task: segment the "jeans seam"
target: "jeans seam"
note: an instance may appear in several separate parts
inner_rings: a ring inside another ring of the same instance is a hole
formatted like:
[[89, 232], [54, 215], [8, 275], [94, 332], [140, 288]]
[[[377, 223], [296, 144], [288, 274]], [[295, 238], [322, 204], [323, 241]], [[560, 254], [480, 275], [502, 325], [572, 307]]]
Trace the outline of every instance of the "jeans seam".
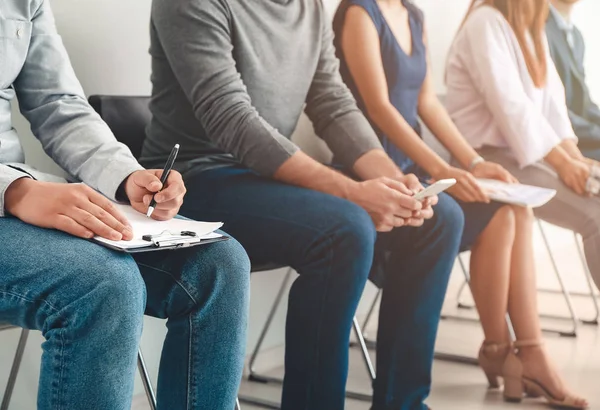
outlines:
[[197, 301], [188, 290], [183, 283], [176, 279], [170, 272], [151, 266], [147, 265], [143, 263], [138, 263], [139, 266], [159, 272], [164, 274], [168, 276], [184, 291], [194, 304], [195, 304], [199, 303]]
[[52, 309], [53, 313], [56, 313], [60, 312], [60, 309], [56, 308], [53, 304], [44, 299], [41, 299], [29, 298], [20, 294], [4, 290], [0, 290], [0, 294], [2, 294], [12, 296], [22, 300], [23, 301], [31, 303], [38, 302], [42, 302]]
[[59, 376], [59, 381], [57, 398], [58, 405], [58, 409], [63, 409], [62, 402], [61, 386], [63, 386], [64, 372], [65, 367], [64, 354], [65, 345], [64, 334], [64, 328], [59, 331], [60, 335], [60, 345], [61, 343], [59, 358], [60, 358], [59, 369], [60, 367]]
[[187, 387], [186, 385], [187, 390], [186, 409], [188, 410], [191, 408], [190, 401], [194, 401], [192, 398], [191, 390], [192, 376], [192, 357], [193, 335], [193, 324], [192, 319], [190, 314], [188, 317], [190, 329], [189, 341], [188, 350], [188, 354]]

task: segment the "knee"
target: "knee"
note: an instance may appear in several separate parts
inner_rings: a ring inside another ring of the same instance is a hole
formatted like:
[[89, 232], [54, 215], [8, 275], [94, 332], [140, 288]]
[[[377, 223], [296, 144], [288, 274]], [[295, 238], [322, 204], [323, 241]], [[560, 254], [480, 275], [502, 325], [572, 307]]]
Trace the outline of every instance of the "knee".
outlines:
[[108, 308], [118, 316], [135, 320], [143, 317], [146, 304], [146, 287], [137, 265], [133, 259], [128, 255], [116, 254], [112, 253], [100, 264], [91, 268], [86, 268], [86, 272], [95, 283], [94, 289], [90, 292], [95, 302], [99, 303]]
[[521, 213], [516, 207], [507, 205], [500, 208], [496, 213], [488, 226], [488, 228], [492, 229], [495, 240], [501, 241], [503, 237], [511, 241], [513, 241], [517, 230], [517, 226], [518, 216], [526, 217], [526, 212]]
[[[96, 332], [105, 333], [105, 337], [113, 336], [125, 339], [140, 337], [146, 303], [146, 287], [136, 263], [129, 255], [116, 253], [96, 246], [85, 254], [90, 259], [74, 261], [63, 265], [63, 269], [68, 273], [61, 288], [54, 293], [54, 298], [60, 299], [57, 310], [46, 318], [45, 323], [46, 330], [54, 327], [65, 319], [67, 324], [76, 328], [94, 328]], [[84, 254], [79, 257], [84, 258]]]
[[372, 256], [375, 245], [377, 234], [374, 224], [370, 216], [364, 209], [353, 203], [346, 201], [339, 208], [335, 215], [331, 216], [334, 241], [334, 245], [341, 248], [348, 255], [353, 255], [357, 257], [363, 255], [372, 262]]
[[461, 240], [464, 228], [465, 220], [464, 214], [461, 208], [456, 201], [446, 194], [441, 194], [439, 197], [439, 202], [434, 208], [434, 218], [433, 225], [436, 236], [443, 238], [445, 243], [451, 242], [454, 243], [459, 244]]
[[528, 207], [514, 206], [510, 206], [511, 209], [514, 215], [515, 221], [517, 225], [532, 225], [535, 219], [534, 213], [532, 209]]
[[[226, 241], [213, 244], [206, 248], [199, 251], [194, 251], [194, 255], [187, 264], [186, 272], [183, 274], [188, 282], [194, 281], [198, 283], [196, 291], [201, 295], [206, 291], [210, 292], [197, 298], [194, 309], [204, 305], [208, 300], [215, 300], [218, 305], [224, 306], [236, 316], [247, 311], [249, 302], [251, 265], [247, 253], [240, 243], [231, 237]], [[245, 314], [240, 316], [245, 317]]]

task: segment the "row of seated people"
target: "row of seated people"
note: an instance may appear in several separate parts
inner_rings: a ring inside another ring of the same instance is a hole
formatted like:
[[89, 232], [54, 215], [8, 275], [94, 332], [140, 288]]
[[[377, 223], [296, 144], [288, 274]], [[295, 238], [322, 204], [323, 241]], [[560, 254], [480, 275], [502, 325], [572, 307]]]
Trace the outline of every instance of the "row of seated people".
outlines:
[[[574, 0], [556, 0], [551, 12], [547, 0], [475, 0], [454, 41], [447, 64], [448, 112], [434, 94], [424, 14], [408, 0], [342, 0], [332, 26], [319, 1], [153, 0], [151, 21], [152, 115], [139, 164], [87, 104], [56, 29], [48, 0], [5, 0], [0, 6], [0, 56], [0, 321], [43, 331], [45, 342], [37, 407], [41, 409], [128, 409], [131, 403], [136, 353], [144, 314], [168, 319], [158, 383], [159, 409], [233, 409], [243, 366], [248, 312], [250, 259], [290, 266], [300, 273], [289, 294], [282, 410], [342, 410], [348, 367], [348, 342], [353, 316], [368, 279], [383, 289], [377, 338], [377, 377], [373, 387], [373, 410], [422, 410], [430, 390], [433, 354], [441, 308], [456, 254], [471, 249], [471, 285], [485, 335], [478, 359], [492, 388], [499, 388], [503, 379], [506, 400], [543, 396], [549, 404], [584, 409], [588, 403], [569, 391], [542, 344], [537, 309], [532, 234], [533, 210], [492, 202], [474, 178], [489, 178], [557, 189], [557, 198], [535, 212], [538, 217], [583, 235], [587, 261], [596, 283], [600, 285], [600, 199], [590, 195], [588, 181], [599, 164], [577, 148], [578, 137], [591, 152], [596, 150], [600, 117], [585, 88], [581, 61], [562, 61], [562, 75], [577, 91], [569, 91], [569, 107], [550, 50], [558, 60], [577, 56], [578, 33], [565, 17]], [[131, 229], [108, 199], [127, 202], [144, 214], [155, 192], [155, 219], [170, 219], [178, 213], [191, 219], [223, 221], [233, 240], [192, 249], [128, 256], [80, 239], [98, 235], [114, 240], [131, 238]], [[48, 154], [82, 185], [65, 184], [26, 165], [17, 133], [11, 126], [10, 102], [17, 94], [21, 110]], [[322, 165], [302, 152], [289, 138], [304, 110], [334, 155], [334, 166]], [[412, 197], [431, 179], [455, 178], [459, 183], [447, 193], [421, 202]], [[448, 164], [421, 140], [421, 119], [454, 157]], [[176, 167], [163, 188], [158, 177], [175, 143], [182, 144]], [[508, 311], [518, 340], [512, 342], [504, 319]], [[553, 45], [549, 49], [544, 29], [547, 19]]]

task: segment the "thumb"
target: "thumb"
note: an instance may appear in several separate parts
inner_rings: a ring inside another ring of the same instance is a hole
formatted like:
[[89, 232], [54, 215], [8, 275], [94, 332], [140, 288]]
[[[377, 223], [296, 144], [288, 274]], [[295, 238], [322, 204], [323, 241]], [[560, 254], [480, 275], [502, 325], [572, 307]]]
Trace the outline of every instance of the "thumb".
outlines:
[[136, 185], [151, 192], [158, 192], [162, 188], [162, 184], [160, 180], [156, 175], [149, 171], [143, 171], [145, 172], [140, 172], [135, 175], [134, 182]]

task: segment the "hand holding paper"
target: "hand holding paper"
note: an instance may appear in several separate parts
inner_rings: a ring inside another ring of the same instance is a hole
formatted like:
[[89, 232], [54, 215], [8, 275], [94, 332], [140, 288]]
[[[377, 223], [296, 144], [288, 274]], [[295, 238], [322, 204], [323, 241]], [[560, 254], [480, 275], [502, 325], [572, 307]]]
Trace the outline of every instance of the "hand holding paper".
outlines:
[[478, 184], [486, 191], [491, 199], [498, 202], [533, 208], [541, 207], [550, 201], [556, 194], [555, 190], [527, 185], [519, 184], [507, 183], [495, 180], [485, 179], [477, 179]]

